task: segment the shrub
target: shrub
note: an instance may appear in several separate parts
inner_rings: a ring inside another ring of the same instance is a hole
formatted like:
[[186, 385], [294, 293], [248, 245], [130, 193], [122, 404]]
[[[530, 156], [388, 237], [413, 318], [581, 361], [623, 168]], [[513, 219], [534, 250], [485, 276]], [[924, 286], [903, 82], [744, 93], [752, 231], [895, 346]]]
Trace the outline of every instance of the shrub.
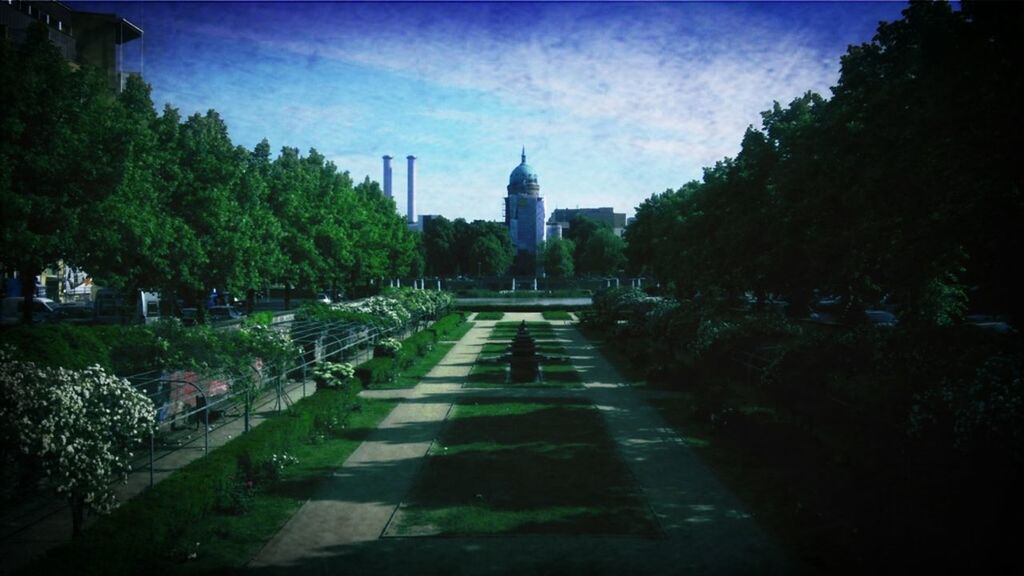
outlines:
[[403, 345], [395, 338], [386, 338], [378, 341], [374, 348], [374, 358], [396, 358], [401, 350]]
[[417, 333], [403, 341], [402, 346], [403, 356], [407, 357], [411, 360], [414, 356], [423, 356], [430, 352], [435, 343], [436, 334], [432, 331], [428, 329]]
[[374, 358], [362, 364], [356, 368], [355, 373], [356, 377], [361, 381], [363, 387], [369, 388], [375, 384], [383, 384], [392, 382], [397, 375], [398, 367], [394, 359], [385, 357]]
[[341, 388], [345, 386], [355, 374], [355, 368], [349, 363], [322, 362], [313, 369], [312, 374], [314, 380], [318, 388]]

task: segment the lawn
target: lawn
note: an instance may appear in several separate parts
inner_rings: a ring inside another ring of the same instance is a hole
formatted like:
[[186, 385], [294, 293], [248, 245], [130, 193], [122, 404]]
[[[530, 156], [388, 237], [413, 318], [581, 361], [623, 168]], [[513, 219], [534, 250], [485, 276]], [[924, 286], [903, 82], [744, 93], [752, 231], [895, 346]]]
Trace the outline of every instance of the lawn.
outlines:
[[476, 314], [473, 321], [492, 321], [501, 320], [504, 316], [504, 312], [494, 311], [484, 311]]
[[416, 357], [412, 365], [403, 371], [391, 382], [387, 382], [374, 384], [373, 389], [405, 389], [415, 387], [426, 374], [443, 359], [446, 354], [454, 347], [455, 342], [444, 342], [436, 344], [425, 356]]
[[614, 445], [596, 408], [586, 400], [466, 398], [457, 404], [441, 437], [435, 442], [414, 487], [387, 530], [389, 536], [533, 533], [654, 535], [657, 531], [648, 508], [623, 463], [618, 460]]
[[554, 321], [569, 321], [574, 320], [572, 316], [568, 311], [560, 310], [555, 311], [543, 311], [542, 315], [545, 320]]
[[[152, 567], [160, 566], [158, 572], [176, 574], [190, 574], [213, 573], [228, 567], [243, 567], [284, 524], [315, 491], [317, 487], [331, 471], [339, 467], [377, 425], [396, 406], [396, 401], [362, 400], [362, 409], [352, 415], [343, 433], [337, 438], [329, 438], [318, 444], [304, 444], [290, 454], [298, 459], [298, 463], [284, 469], [279, 482], [264, 492], [256, 493], [244, 514], [217, 513], [194, 525], [178, 538], [179, 546], [167, 551], [167, 557], [154, 561]], [[188, 561], [188, 554], [196, 552], [195, 559]]]

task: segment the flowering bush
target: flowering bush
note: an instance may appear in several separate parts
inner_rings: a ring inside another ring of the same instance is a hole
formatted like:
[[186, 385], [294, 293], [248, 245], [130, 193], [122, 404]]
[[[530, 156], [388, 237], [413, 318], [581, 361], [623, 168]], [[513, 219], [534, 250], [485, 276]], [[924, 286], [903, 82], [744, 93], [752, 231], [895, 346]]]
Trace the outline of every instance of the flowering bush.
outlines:
[[294, 362], [301, 352], [300, 348], [294, 343], [287, 332], [276, 330], [269, 326], [257, 324], [243, 327], [240, 331], [244, 351], [249, 353], [252, 357], [260, 359], [264, 364], [276, 366], [283, 366]]
[[411, 318], [411, 314], [402, 304], [399, 299], [387, 296], [373, 296], [368, 298], [354, 302], [341, 304], [339, 307], [346, 310], [367, 314], [379, 319], [388, 326], [396, 326], [406, 324]]
[[318, 388], [335, 388], [340, 387], [354, 377], [355, 372], [355, 368], [349, 363], [322, 362], [313, 369], [313, 377], [316, 382]]
[[386, 338], [381, 340], [375, 345], [374, 352], [374, 357], [386, 357], [393, 358], [397, 357], [402, 348], [401, 342], [394, 338]]
[[41, 367], [29, 362], [16, 361], [6, 352], [0, 350], [0, 435], [39, 464], [58, 494], [67, 497], [72, 505], [74, 534], [80, 532], [85, 507], [103, 513], [111, 511], [116, 505], [115, 495], [109, 484], [114, 477], [126, 478], [130, 468], [131, 449], [142, 441], [154, 424], [155, 412], [152, 402], [123, 379], [110, 375], [98, 366], [77, 370]]

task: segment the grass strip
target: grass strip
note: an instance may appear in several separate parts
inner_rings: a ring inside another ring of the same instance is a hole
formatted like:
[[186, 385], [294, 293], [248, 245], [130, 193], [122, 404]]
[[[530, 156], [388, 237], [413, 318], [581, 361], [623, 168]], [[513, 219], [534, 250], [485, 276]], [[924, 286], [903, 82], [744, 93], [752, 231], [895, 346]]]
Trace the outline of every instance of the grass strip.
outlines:
[[648, 510], [624, 464], [617, 459], [615, 447], [596, 408], [584, 399], [522, 399], [470, 398], [460, 400], [428, 458], [409, 497], [396, 517], [394, 535], [437, 535], [549, 533], [574, 534], [652, 534], [656, 531]]
[[145, 573], [172, 574], [222, 573], [243, 567], [316, 490], [328, 472], [339, 466], [397, 403], [357, 398], [352, 390], [320, 390], [206, 456], [187, 465], [162, 482], [134, 498], [84, 532], [78, 540], [53, 550], [45, 557], [25, 567], [23, 574], [80, 574], [125, 575]]
[[500, 321], [504, 316], [504, 312], [496, 311], [484, 311], [476, 314], [473, 320], [480, 321]]
[[554, 321], [569, 321], [574, 320], [572, 316], [568, 311], [562, 310], [558, 310], [554, 311], [543, 311], [542, 316], [545, 320]]
[[406, 389], [415, 387], [426, 374], [443, 359], [446, 354], [455, 346], [455, 342], [442, 342], [434, 346], [425, 356], [417, 357], [411, 366], [402, 371], [394, 381], [375, 385], [373, 389]]

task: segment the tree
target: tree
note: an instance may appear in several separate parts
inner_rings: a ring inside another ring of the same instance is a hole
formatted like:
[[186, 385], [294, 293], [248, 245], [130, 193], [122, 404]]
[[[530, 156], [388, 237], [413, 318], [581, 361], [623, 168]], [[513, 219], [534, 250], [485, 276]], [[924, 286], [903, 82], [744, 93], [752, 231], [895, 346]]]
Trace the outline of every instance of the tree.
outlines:
[[580, 258], [580, 264], [581, 268], [597, 274], [611, 275], [619, 272], [625, 263], [624, 244], [621, 238], [608, 228], [600, 228], [587, 240]]
[[[16, 51], [3, 41], [0, 50], [3, 105], [0, 114], [0, 200], [2, 207], [0, 239], [4, 247], [4, 264], [20, 272], [27, 304], [34, 295], [34, 278], [45, 268], [65, 258], [73, 261], [78, 249], [79, 232], [90, 224], [82, 216], [88, 206], [101, 201], [115, 189], [120, 178], [125, 151], [124, 136], [118, 128], [118, 106], [101, 75], [90, 68], [72, 69], [49, 40], [47, 25], [36, 23], [29, 28], [26, 40]], [[25, 305], [24, 320], [30, 323], [33, 306]]]
[[452, 222], [441, 216], [437, 216], [428, 220], [422, 232], [422, 241], [427, 273], [438, 276], [448, 276], [455, 273], [458, 265], [456, 258], [453, 258], [455, 247], [455, 228]]
[[572, 241], [574, 246], [574, 265], [576, 273], [581, 275], [594, 273], [594, 271], [587, 268], [582, 260], [583, 252], [587, 243], [592, 236], [604, 225], [581, 214], [577, 214], [569, 223], [569, 227], [565, 230], [564, 235], [565, 239]]
[[41, 367], [6, 357], [0, 352], [0, 437], [18, 447], [21, 452], [40, 466], [58, 494], [67, 498], [71, 506], [73, 535], [78, 537], [82, 528], [85, 509], [91, 509], [103, 513], [111, 511], [117, 504], [111, 482], [114, 477], [128, 478], [130, 451], [147, 436], [155, 422], [155, 412], [152, 402], [126, 380], [109, 375], [97, 366], [81, 370]]
[[480, 274], [487, 275], [500, 275], [505, 273], [511, 265], [514, 257], [514, 251], [505, 228], [499, 224], [480, 221], [475, 221], [473, 225], [477, 233], [469, 251], [469, 258], [471, 262], [476, 262]]
[[574, 267], [573, 258], [574, 246], [572, 241], [562, 238], [552, 238], [543, 243], [541, 249], [543, 267], [546, 274], [551, 277], [560, 278], [571, 278], [574, 274]]

